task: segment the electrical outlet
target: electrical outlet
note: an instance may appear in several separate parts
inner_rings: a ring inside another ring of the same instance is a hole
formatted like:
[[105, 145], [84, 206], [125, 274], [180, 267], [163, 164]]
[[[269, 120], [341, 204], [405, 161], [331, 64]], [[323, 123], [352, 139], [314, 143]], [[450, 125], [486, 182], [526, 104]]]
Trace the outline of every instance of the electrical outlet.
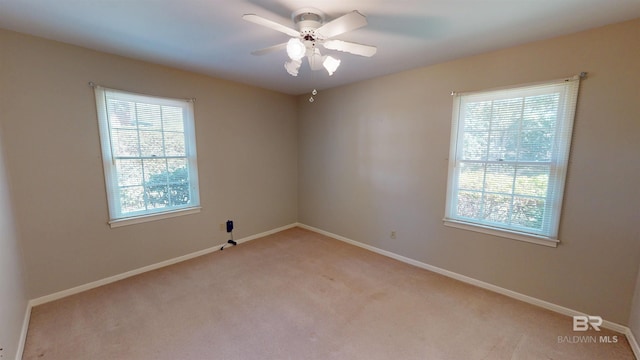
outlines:
[[396, 231], [391, 231], [390, 236], [391, 239], [396, 239]]
[[225, 230], [225, 223], [220, 223], [219, 226], [219, 231], [224, 232]]

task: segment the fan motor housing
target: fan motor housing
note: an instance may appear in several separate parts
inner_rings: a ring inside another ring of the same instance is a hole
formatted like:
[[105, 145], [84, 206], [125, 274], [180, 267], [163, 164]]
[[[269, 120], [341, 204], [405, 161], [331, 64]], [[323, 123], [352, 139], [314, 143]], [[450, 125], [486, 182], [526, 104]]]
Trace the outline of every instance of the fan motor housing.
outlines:
[[324, 13], [317, 9], [313, 8], [304, 8], [296, 11], [292, 13], [292, 19], [297, 28], [300, 32], [303, 38], [308, 41], [316, 41], [315, 33], [315, 29], [319, 28], [323, 24], [325, 17]]

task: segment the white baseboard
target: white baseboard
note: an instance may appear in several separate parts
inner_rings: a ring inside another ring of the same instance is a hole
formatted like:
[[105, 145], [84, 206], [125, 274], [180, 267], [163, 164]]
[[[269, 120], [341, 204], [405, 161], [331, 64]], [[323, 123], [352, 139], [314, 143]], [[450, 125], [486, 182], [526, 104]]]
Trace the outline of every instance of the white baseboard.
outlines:
[[[409, 258], [384, 250], [335, 234], [310, 226], [304, 224], [298, 223], [299, 227], [333, 238], [397, 260], [424, 269], [491, 291], [525, 302], [540, 307], [568, 316], [581, 315], [587, 315], [581, 312], [523, 294], [482, 281], [444, 269], [434, 266]], [[637, 358], [640, 358], [640, 349], [633, 335], [628, 327], [610, 321], [604, 320], [602, 326], [603, 327], [626, 335]]]
[[[137, 275], [191, 259], [220, 250], [224, 243], [219, 245], [181, 256], [122, 273], [89, 283], [58, 292], [48, 295], [33, 299], [29, 302], [31, 307], [43, 304], [98, 287]], [[298, 223], [293, 223], [288, 225], [236, 240], [238, 244], [250, 241], [255, 239], [273, 234], [291, 228], [296, 227]]]

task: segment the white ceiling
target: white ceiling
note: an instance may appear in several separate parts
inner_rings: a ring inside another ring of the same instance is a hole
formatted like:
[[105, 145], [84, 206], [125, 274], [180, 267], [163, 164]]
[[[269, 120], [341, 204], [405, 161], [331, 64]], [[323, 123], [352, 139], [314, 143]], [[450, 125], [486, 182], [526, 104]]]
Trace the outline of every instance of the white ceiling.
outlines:
[[[277, 1], [255, 0], [0, 0], [0, 27], [98, 50], [167, 65], [291, 94], [301, 94], [316, 88], [320, 90], [435, 63], [640, 17], [640, 0], [398, 0], [333, 0], [317, 1], [283, 0]], [[378, 52], [371, 59], [323, 49], [323, 54], [330, 54], [342, 60], [341, 68], [331, 77], [324, 71], [311, 72], [305, 62], [298, 77], [289, 76], [282, 65], [287, 58], [285, 50], [261, 56], [250, 55], [251, 51], [287, 41], [287, 35], [241, 20], [243, 14], [252, 13], [293, 27], [290, 15], [294, 10], [310, 6], [323, 10], [329, 20], [355, 9], [367, 17], [369, 26], [335, 37], [339, 39], [378, 46]]]

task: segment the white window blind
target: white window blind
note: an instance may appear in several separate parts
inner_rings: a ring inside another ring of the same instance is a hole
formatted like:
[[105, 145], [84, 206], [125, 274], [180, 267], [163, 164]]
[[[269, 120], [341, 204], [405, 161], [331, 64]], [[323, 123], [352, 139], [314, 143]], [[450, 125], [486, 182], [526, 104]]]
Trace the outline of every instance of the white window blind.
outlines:
[[551, 242], [553, 247], [557, 241], [558, 230], [579, 82], [577, 77], [542, 84], [492, 91], [455, 95], [454, 102], [445, 223], [452, 226], [461, 225], [466, 228], [539, 243]]
[[111, 224], [126, 219], [147, 218], [151, 215], [172, 213], [199, 207], [199, 198], [193, 108], [192, 103], [186, 100], [161, 98], [125, 92], [96, 86], [95, 91], [107, 193]]

